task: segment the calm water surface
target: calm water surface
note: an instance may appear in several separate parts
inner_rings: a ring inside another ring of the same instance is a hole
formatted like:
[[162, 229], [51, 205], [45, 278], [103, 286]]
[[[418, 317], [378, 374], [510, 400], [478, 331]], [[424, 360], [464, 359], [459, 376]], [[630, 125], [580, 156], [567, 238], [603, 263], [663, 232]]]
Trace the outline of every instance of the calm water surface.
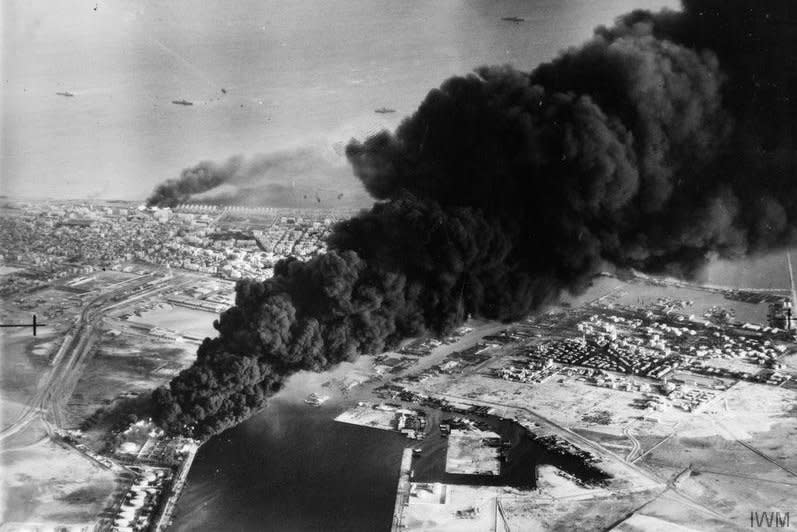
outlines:
[[274, 400], [262, 414], [215, 438], [202, 447], [190, 473], [187, 487], [178, 505], [174, 529], [178, 531], [200, 530], [278, 530], [282, 531], [333, 530], [369, 531], [389, 530], [402, 452], [408, 440], [397, 433], [338, 423], [331, 420], [340, 408], [330, 407], [313, 408], [290, 401]]
[[[4, 2], [3, 47], [3, 133], [0, 194], [35, 197], [144, 199], [155, 184], [202, 160], [221, 160], [235, 154], [252, 155], [307, 145], [346, 166], [339, 143], [399, 124], [402, 117], [413, 112], [426, 93], [451, 75], [465, 73], [482, 64], [510, 63], [526, 70], [587, 38], [596, 24], [610, 24], [614, 17], [635, 7], [675, 6], [677, 0], [320, 0], [208, 0], [198, 3], [193, 0], [104, 0], [100, 2], [53, 2], [46, 0], [11, 0]], [[353, 190], [361, 188], [351, 173], [342, 172], [330, 186]], [[170, 101], [183, 98], [194, 102], [194, 107], [174, 106]], [[502, 16], [526, 17], [522, 25], [500, 20]], [[375, 114], [374, 109], [384, 106], [396, 109], [394, 114]], [[73, 92], [72, 99], [54, 95], [57, 91]]]

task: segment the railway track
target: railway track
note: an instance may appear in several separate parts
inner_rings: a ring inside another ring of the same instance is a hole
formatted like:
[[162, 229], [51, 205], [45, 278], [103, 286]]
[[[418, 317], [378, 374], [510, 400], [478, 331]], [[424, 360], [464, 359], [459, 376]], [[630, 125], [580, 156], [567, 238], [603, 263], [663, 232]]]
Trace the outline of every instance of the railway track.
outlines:
[[[166, 288], [170, 276], [160, 279], [159, 283], [140, 291], [133, 291], [133, 287], [127, 286], [102, 293], [88, 302], [82, 310], [76, 323], [66, 334], [67, 339], [54, 360], [50, 371], [37, 386], [36, 392], [23, 410], [11, 424], [0, 430], [0, 442], [18, 433], [36, 418], [43, 418], [46, 422], [48, 415], [56, 427], [61, 428], [64, 423], [64, 406], [75, 387], [90, 357], [97, 333], [97, 326], [104, 312], [112, 308], [130, 301], [151, 295]], [[140, 281], [139, 288], [144, 286], [152, 280], [147, 278]]]

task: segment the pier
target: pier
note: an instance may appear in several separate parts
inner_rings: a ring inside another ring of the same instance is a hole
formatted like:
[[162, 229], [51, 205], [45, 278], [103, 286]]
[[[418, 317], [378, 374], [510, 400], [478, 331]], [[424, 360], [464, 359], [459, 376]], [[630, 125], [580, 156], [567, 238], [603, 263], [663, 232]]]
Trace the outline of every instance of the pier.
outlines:
[[403, 511], [409, 501], [410, 485], [410, 475], [412, 463], [412, 448], [406, 448], [403, 452], [397, 489], [396, 499], [391, 527], [391, 532], [398, 532], [403, 528], [402, 523]]
[[200, 446], [195, 444], [189, 446], [188, 454], [179, 469], [176, 475], [171, 489], [159, 519], [156, 525], [153, 529], [156, 532], [162, 532], [166, 530], [171, 522], [171, 518], [177, 502], [185, 485], [185, 482], [193, 461]]
[[795, 288], [795, 284], [792, 264], [791, 255], [790, 251], [787, 250], [786, 254], [787, 262], [790, 284], [790, 288], [792, 307], [797, 309], [797, 289]]

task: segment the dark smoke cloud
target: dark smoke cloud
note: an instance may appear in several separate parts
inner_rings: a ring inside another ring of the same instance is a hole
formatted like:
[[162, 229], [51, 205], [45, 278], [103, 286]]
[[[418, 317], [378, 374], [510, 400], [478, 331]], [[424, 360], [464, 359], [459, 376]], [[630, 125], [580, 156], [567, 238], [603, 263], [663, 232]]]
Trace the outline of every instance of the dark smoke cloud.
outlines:
[[330, 253], [305, 263], [290, 259], [277, 264], [274, 278], [264, 282], [243, 281], [238, 284], [236, 304], [217, 320], [218, 338], [204, 342], [195, 364], [154, 395], [164, 427], [206, 438], [258, 410], [291, 373], [305, 369], [320, 370], [363, 353], [376, 353], [416, 334], [447, 332], [469, 314], [503, 320], [518, 318], [567, 291], [578, 292], [605, 261], [645, 271], [692, 275], [712, 256], [735, 257], [795, 242], [797, 195], [793, 178], [797, 160], [794, 142], [795, 31], [789, 2], [688, 0], [682, 12], [631, 12], [610, 28], [598, 28], [591, 40], [527, 74], [508, 67], [485, 67], [468, 76], [451, 78], [429, 94], [416, 112], [393, 133], [385, 132], [347, 146], [347, 156], [366, 188], [379, 202], [369, 211], [340, 224], [329, 239]]
[[[157, 186], [147, 201], [148, 206], [171, 207], [187, 202], [227, 205], [287, 207], [309, 206], [321, 203], [325, 206], [366, 206], [370, 203], [352, 178], [350, 170], [341, 157], [331, 148], [324, 150], [319, 147], [307, 147], [299, 149], [281, 151], [252, 157], [234, 156], [221, 163], [203, 161], [193, 167], [183, 170], [179, 178], [169, 180]], [[334, 184], [335, 188], [330, 188], [330, 183]]]
[[193, 195], [202, 193], [215, 188], [229, 181], [236, 173], [242, 164], [242, 157], [233, 157], [223, 164], [219, 164], [209, 161], [204, 161], [191, 168], [184, 169], [179, 178], [169, 180], [157, 186], [147, 201], [147, 206], [173, 207], [187, 200]]

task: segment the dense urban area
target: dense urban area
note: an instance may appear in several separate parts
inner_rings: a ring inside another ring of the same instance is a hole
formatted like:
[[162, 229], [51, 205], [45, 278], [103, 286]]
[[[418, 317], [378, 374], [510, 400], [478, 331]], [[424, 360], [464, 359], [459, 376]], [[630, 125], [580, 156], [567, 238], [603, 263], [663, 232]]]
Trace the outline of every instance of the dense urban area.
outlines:
[[[605, 273], [595, 278], [587, 291], [516, 323], [502, 324], [472, 320], [445, 338], [415, 338], [393, 352], [366, 357], [307, 392], [305, 408], [324, 408], [341, 423], [400, 433], [408, 442], [398, 472], [392, 530], [546, 530], [749, 529], [752, 511], [787, 511], [797, 496], [797, 415], [797, 347], [792, 320], [793, 290], [709, 286], [642, 276]], [[267, 279], [276, 260], [291, 255], [305, 260], [323, 251], [329, 228], [352, 213], [314, 209], [253, 209], [193, 204], [161, 209], [124, 202], [62, 202], [5, 202], [0, 218], [2, 323], [25, 325], [35, 313], [39, 324], [35, 337], [29, 328], [3, 329], [2, 416], [3, 489], [8, 493], [2, 530], [163, 530], [168, 527], [200, 441], [166, 436], [150, 419], [118, 414], [191, 364], [200, 341], [214, 334], [213, 319], [233, 303], [235, 279]], [[430, 465], [441, 442], [445, 449], [444, 465]], [[790, 256], [782, 260], [790, 275]]]

